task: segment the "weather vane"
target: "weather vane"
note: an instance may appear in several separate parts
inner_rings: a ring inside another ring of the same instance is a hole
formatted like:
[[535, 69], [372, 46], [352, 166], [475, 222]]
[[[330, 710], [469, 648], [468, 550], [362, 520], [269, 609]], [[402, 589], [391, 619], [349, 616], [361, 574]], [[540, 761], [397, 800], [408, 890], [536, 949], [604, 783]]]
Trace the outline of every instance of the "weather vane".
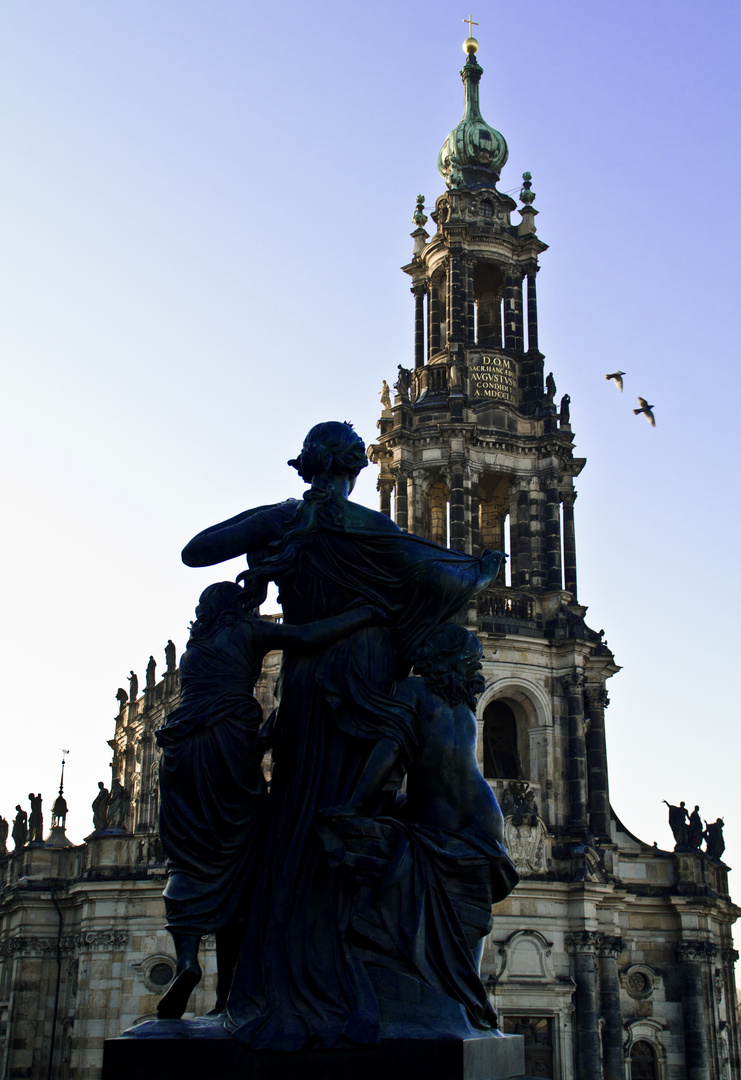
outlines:
[[469, 23], [469, 37], [473, 37], [473, 33], [472, 28], [473, 25], [479, 25], [478, 22], [472, 20], [472, 16], [470, 15], [466, 18], [464, 17], [462, 21]]

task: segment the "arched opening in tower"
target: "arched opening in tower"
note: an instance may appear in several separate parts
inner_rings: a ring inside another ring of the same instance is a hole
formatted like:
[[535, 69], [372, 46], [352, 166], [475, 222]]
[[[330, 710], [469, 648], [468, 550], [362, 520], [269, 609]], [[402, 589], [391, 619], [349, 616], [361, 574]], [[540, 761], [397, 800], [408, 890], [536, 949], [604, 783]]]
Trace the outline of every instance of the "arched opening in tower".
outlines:
[[496, 700], [488, 705], [484, 711], [483, 740], [483, 776], [488, 779], [523, 779], [523, 740], [518, 737], [518, 723], [513, 709], [504, 700]]
[[475, 320], [475, 343], [481, 346], [495, 348], [502, 348], [502, 302], [504, 283], [504, 276], [501, 268], [489, 262], [477, 261], [474, 266], [473, 281]]
[[[478, 480], [478, 524], [479, 530], [480, 550], [488, 549], [505, 551], [510, 553], [512, 549], [510, 541], [510, 477], [485, 472]], [[509, 585], [511, 581], [509, 565], [504, 563], [493, 585]]]

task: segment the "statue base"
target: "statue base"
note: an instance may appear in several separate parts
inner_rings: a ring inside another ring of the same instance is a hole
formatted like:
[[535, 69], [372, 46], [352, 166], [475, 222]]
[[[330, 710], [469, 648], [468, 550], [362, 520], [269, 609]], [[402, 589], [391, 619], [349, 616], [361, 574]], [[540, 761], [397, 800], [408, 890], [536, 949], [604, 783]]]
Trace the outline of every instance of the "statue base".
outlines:
[[378, 1045], [343, 1049], [285, 1052], [250, 1050], [233, 1039], [223, 1028], [219, 1018], [198, 1020], [147, 1022], [105, 1043], [102, 1080], [296, 1080], [348, 1080], [385, 1080], [420, 1075], [430, 1080], [511, 1080], [524, 1077], [524, 1045], [522, 1036], [496, 1034], [463, 1038], [383, 1038]]

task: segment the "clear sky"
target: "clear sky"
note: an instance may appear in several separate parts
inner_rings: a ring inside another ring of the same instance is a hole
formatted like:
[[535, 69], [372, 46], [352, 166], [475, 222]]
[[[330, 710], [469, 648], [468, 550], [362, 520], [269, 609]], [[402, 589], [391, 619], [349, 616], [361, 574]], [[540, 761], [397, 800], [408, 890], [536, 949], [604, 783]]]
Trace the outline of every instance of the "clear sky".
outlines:
[[[422, 191], [429, 207], [443, 190], [436, 153], [462, 112], [463, 10], [448, 2], [285, 2], [278, 8], [233, 0], [4, 0], [0, 4], [0, 130], [5, 162], [0, 175], [3, 519], [3, 752], [0, 756], [0, 813], [41, 789], [47, 817], [57, 787], [61, 747], [68, 748], [69, 834], [78, 842], [92, 827], [90, 807], [100, 778], [108, 782], [117, 688], [154, 653], [162, 671], [168, 636], [183, 650], [197, 595], [212, 580], [235, 577], [240, 565], [196, 571], [182, 567], [178, 552], [195, 531], [249, 506], [300, 494], [304, 486], [286, 463], [315, 421], [347, 418], [372, 442], [381, 381], [412, 360], [413, 307], [402, 265], [411, 257], [414, 199]], [[738, 408], [737, 404], [739, 9], [735, 2], [532, 0], [521, 5], [483, 4], [477, 11], [483, 115], [506, 136], [511, 153], [499, 187], [519, 191], [523, 169], [532, 171], [540, 237], [549, 244], [539, 277], [540, 343], [561, 392], [569, 392], [578, 454], [588, 457], [576, 506], [580, 596], [593, 629], [603, 628], [623, 670], [611, 680], [608, 731], [612, 802], [627, 827], [649, 842], [672, 846], [662, 799], [700, 804], [704, 818], [725, 817], [732, 888], [741, 902], [737, 625], [739, 607]], [[639, 393], [656, 406], [657, 429], [631, 412]], [[355, 492], [359, 501], [378, 505], [371, 467]], [[628, 372], [623, 396], [603, 376], [618, 367]]]

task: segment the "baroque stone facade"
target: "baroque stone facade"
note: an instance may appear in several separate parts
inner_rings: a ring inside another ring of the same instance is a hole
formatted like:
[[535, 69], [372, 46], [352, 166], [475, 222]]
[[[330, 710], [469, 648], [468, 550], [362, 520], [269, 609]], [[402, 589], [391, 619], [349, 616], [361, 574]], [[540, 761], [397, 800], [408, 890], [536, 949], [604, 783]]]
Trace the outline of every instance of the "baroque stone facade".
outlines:
[[[113, 779], [120, 781], [127, 794], [123, 829], [92, 832], [80, 847], [31, 844], [0, 859], [0, 1078], [19, 1080], [101, 1080], [104, 1040], [145, 1019], [154, 1019], [158, 999], [172, 980], [175, 968], [174, 948], [164, 925], [165, 868], [157, 832], [158, 794], [155, 730], [179, 701], [179, 674], [174, 668], [132, 701], [122, 701], [111, 741]], [[201, 941], [200, 957], [204, 974], [191, 999], [191, 1015], [202, 1015], [213, 1006], [216, 995], [216, 954], [213, 934]], [[273, 705], [280, 655], [270, 653], [255, 691], [267, 717]]]
[[[400, 370], [394, 400], [385, 399], [370, 459], [378, 466], [381, 507], [401, 527], [462, 551], [503, 548], [512, 554], [500, 578], [459, 616], [484, 644], [486, 689], [478, 703], [480, 765], [503, 806], [507, 842], [522, 879], [513, 894], [496, 908], [494, 928], [486, 940], [481, 969], [504, 1030], [525, 1035], [528, 1075], [579, 1080], [741, 1080], [741, 1067], [731, 928], [739, 913], [729, 897], [726, 866], [703, 853], [658, 850], [627, 832], [610, 806], [605, 736], [606, 680], [620, 670], [602, 634], [589, 629], [577, 592], [574, 482], [586, 463], [575, 455], [567, 400], [557, 412], [555, 382], [539, 350], [536, 287], [538, 258], [547, 248], [537, 235], [530, 176], [525, 174], [518, 224], [511, 221], [518, 204], [495, 187], [508, 152], [503, 137], [479, 118], [478, 89], [481, 72], [472, 48], [463, 72], [467, 113], [443, 145], [440, 167], [448, 185], [432, 213], [436, 233], [428, 234], [422, 199], [418, 199], [409, 274], [414, 301], [415, 335], [413, 368]], [[149, 678], [143, 695], [120, 693], [112, 750], [112, 777], [126, 792], [117, 830], [97, 831], [78, 848], [32, 844], [0, 861], [0, 1078], [98, 1080], [104, 1039], [155, 1013], [156, 1002], [172, 978], [175, 954], [164, 928], [164, 867], [157, 834], [158, 794], [155, 731], [180, 697], [170, 642], [164, 679]], [[204, 977], [191, 1002], [195, 1016], [210, 1008], [216, 995], [214, 941], [202, 942]], [[272, 709], [279, 657], [269, 654], [257, 690], [266, 717]]]

